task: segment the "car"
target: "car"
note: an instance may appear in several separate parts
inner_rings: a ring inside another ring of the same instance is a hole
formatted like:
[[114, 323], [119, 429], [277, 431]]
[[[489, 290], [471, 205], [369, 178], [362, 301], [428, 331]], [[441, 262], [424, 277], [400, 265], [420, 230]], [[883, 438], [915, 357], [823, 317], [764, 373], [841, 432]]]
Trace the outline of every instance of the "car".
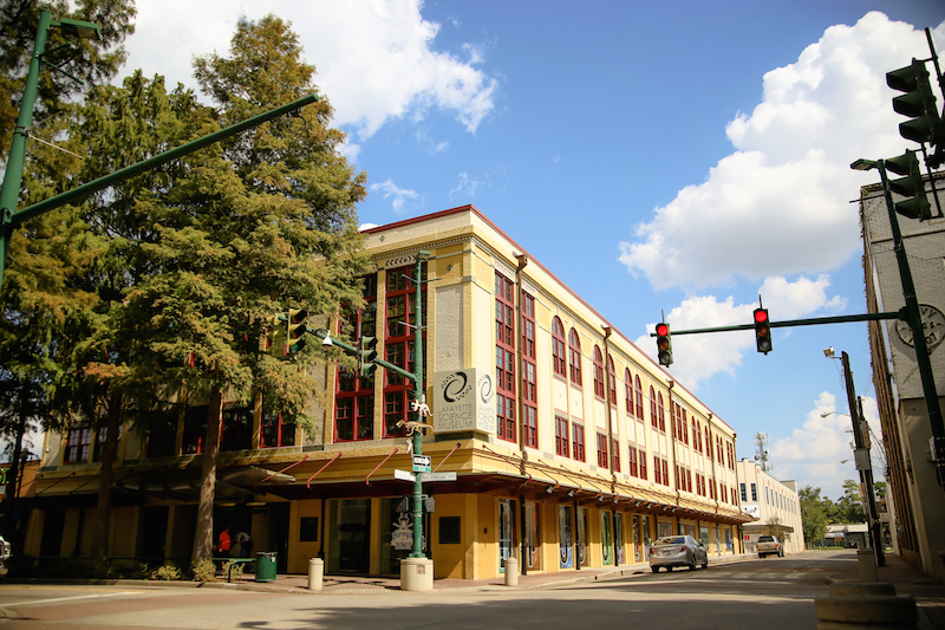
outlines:
[[8, 561], [12, 554], [12, 547], [3, 536], [0, 536], [0, 577], [5, 577], [8, 572]]
[[667, 571], [671, 571], [676, 567], [686, 566], [691, 570], [695, 570], [697, 565], [703, 568], [708, 568], [708, 561], [707, 552], [702, 543], [687, 535], [677, 535], [658, 538], [650, 548], [649, 555], [649, 562], [652, 572], [657, 573], [660, 569], [665, 567]]
[[776, 536], [768, 535], [763, 535], [758, 538], [756, 547], [759, 558], [763, 558], [769, 555], [775, 555], [779, 557], [784, 557], [784, 551], [783, 546]]

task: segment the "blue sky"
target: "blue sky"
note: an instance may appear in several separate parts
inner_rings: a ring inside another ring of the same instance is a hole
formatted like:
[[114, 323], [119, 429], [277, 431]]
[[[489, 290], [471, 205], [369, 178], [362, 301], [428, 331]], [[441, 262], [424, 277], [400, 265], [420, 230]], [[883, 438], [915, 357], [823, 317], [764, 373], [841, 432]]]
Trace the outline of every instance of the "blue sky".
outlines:
[[[898, 155], [911, 144], [900, 138], [883, 74], [930, 54], [922, 28], [933, 27], [937, 49], [945, 49], [945, 4], [931, 0], [848, 0], [776, 2], [624, 2], [351, 0], [139, 1], [138, 32], [128, 40], [127, 74], [137, 67], [192, 86], [190, 59], [214, 51], [225, 55], [238, 17], [257, 19], [271, 12], [293, 23], [322, 90], [335, 107], [335, 124], [348, 133], [346, 156], [367, 175], [370, 195], [358, 208], [363, 224], [379, 225], [472, 203], [644, 350], [653, 354], [656, 346], [647, 335], [664, 310], [674, 330], [749, 323], [760, 293], [773, 321], [865, 312], [857, 206], [849, 203], [874, 176], [850, 171], [848, 165], [860, 156], [875, 159]], [[843, 479], [853, 479], [848, 416], [820, 414], [848, 410], [838, 361], [826, 359], [822, 350], [830, 345], [851, 355], [857, 392], [866, 398], [867, 415], [876, 419], [865, 323], [775, 329], [773, 353], [757, 354], [750, 332], [675, 337], [673, 374], [737, 431], [739, 457], [753, 457], [755, 433], [767, 432], [774, 476], [820, 487], [828, 497], [839, 497]]]

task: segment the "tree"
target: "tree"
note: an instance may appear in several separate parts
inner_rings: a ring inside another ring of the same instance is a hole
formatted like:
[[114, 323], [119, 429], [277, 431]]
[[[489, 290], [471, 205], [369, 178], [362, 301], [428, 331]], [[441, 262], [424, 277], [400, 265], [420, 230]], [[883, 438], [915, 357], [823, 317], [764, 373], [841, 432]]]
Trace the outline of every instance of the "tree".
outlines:
[[809, 548], [815, 541], [823, 539], [827, 531], [827, 526], [829, 522], [829, 515], [831, 504], [830, 500], [820, 495], [822, 489], [809, 486], [802, 487], [798, 494], [801, 512], [802, 526], [805, 543]]
[[842, 523], [862, 523], [866, 521], [866, 518], [861, 496], [859, 484], [853, 480], [845, 480], [843, 485], [844, 493], [838, 500], [835, 505], [836, 509], [832, 516], [834, 520], [831, 522]]

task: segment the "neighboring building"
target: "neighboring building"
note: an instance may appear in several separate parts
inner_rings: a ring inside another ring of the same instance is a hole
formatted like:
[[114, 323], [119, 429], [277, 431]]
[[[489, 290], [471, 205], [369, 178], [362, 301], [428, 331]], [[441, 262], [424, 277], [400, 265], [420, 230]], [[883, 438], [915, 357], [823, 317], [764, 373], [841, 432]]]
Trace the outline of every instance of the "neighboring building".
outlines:
[[[422, 320], [426, 399], [432, 411], [422, 449], [439, 471], [457, 473], [457, 480], [424, 483], [424, 492], [432, 496], [424, 522], [425, 541], [437, 578], [490, 578], [501, 574], [504, 557], [520, 557], [523, 572], [547, 572], [645, 561], [648, 542], [664, 534], [687, 533], [703, 541], [712, 555], [740, 553], [739, 525], [747, 520], [738, 506], [735, 432], [708, 408], [475, 208], [466, 206], [364, 231], [365, 245], [378, 270], [364, 279], [365, 309], [345, 314], [345, 324], [377, 339], [381, 358], [412, 372], [416, 323], [412, 278], [418, 253], [427, 249]], [[401, 511], [413, 485], [395, 478], [395, 470], [412, 470], [403, 426], [409, 412], [408, 382], [382, 369], [367, 379], [327, 364], [319, 369], [325, 384], [317, 427], [307, 433], [264, 404], [224, 407], [215, 514], [217, 531], [229, 523], [253, 536], [256, 551], [277, 551], [279, 571], [305, 573], [311, 557], [324, 557], [326, 573], [397, 575], [411, 523]], [[110, 556], [187, 559], [194, 538], [204, 401], [194, 400], [186, 414], [168, 420], [169, 434], [145, 440], [132, 430], [124, 430], [115, 475]], [[28, 550], [32, 555], [87, 555], [97, 487], [96, 435], [85, 427], [49, 437], [36, 492], [43, 497], [31, 522]]]
[[[942, 557], [945, 544], [945, 492], [937, 481], [935, 467], [929, 458], [931, 429], [910, 330], [907, 324], [893, 319], [869, 324], [873, 376], [886, 454], [887, 501], [891, 502], [893, 544], [897, 553], [929, 574], [940, 578], [944, 576]], [[931, 182], [926, 181], [934, 219], [924, 222], [897, 216], [922, 313], [940, 405], [945, 388], [945, 355], [939, 347], [945, 334], [945, 256], [945, 222], [931, 192]], [[865, 247], [864, 265], [868, 308], [870, 312], [896, 312], [905, 305], [902, 283], [893, 244], [888, 212], [881, 186], [877, 184], [861, 188], [860, 208]], [[945, 174], [937, 174], [935, 182], [941, 202], [945, 203]]]
[[756, 462], [743, 458], [736, 465], [741, 506], [743, 512], [755, 519], [742, 527], [746, 550], [753, 551], [759, 535], [777, 535], [783, 542], [785, 553], [797, 553], [805, 550], [800, 505], [795, 481], [780, 481], [764, 470]]
[[870, 547], [869, 534], [869, 526], [865, 523], [858, 524], [838, 524], [828, 525], [827, 532], [824, 537], [823, 546], [835, 546], [845, 548], [856, 548], [865, 549]]

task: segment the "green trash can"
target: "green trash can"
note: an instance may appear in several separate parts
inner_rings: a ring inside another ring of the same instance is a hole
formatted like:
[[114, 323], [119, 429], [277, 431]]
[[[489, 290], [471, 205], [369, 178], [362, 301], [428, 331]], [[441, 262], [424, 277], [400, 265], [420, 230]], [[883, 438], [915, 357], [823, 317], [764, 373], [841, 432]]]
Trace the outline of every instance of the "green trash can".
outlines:
[[276, 580], [276, 564], [277, 552], [257, 552], [255, 582], [271, 582]]

